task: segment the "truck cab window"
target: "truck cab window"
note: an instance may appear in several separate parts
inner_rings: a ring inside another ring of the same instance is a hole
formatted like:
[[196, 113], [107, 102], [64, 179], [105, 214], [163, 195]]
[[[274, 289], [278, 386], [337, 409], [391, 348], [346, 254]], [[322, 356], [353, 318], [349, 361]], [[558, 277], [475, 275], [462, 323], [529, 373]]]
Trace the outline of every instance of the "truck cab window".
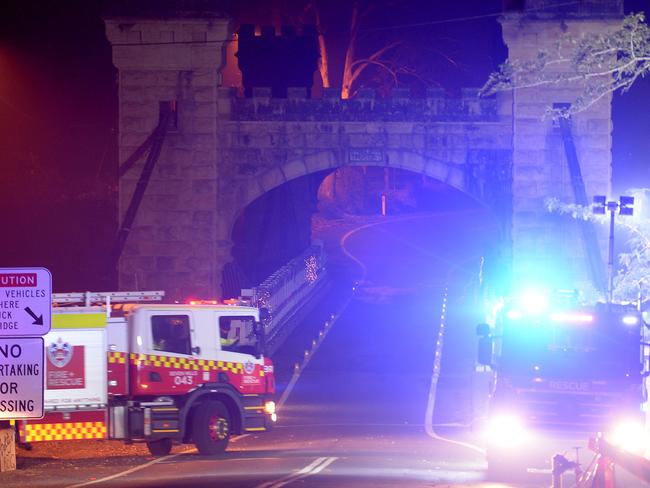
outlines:
[[188, 355], [191, 355], [191, 346], [190, 333], [189, 316], [185, 315], [159, 315], [151, 317], [153, 344], [153, 349], [157, 351], [162, 351]]
[[249, 354], [254, 354], [256, 338], [254, 328], [255, 321], [253, 316], [221, 316], [219, 319], [219, 333], [221, 349], [225, 351], [237, 352]]

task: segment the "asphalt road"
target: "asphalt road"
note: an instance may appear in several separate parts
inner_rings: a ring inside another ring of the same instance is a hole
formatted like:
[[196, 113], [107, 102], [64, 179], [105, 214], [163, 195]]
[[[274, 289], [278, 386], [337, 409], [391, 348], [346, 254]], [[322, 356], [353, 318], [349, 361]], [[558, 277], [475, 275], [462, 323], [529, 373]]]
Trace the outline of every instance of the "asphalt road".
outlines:
[[[332, 284], [321, 303], [279, 351], [277, 360], [281, 402], [278, 426], [272, 432], [236, 438], [223, 458], [202, 458], [192, 448], [158, 460], [139, 455], [121, 455], [112, 460], [50, 461], [42, 466], [35, 462], [13, 474], [0, 474], [1, 486], [115, 486], [119, 487], [198, 486], [277, 488], [282, 486], [361, 487], [502, 486], [484, 482], [486, 463], [469, 426], [474, 408], [471, 375], [474, 364], [473, 330], [480, 303], [475, 290], [483, 244], [475, 237], [492, 231], [487, 214], [477, 210], [368, 221], [359, 226], [349, 226], [337, 238], [342, 253], [332, 252], [331, 267]], [[547, 475], [507, 486], [546, 486], [550, 480]], [[352, 293], [351, 284], [359, 282]], [[444, 336], [439, 332], [444, 322]]]

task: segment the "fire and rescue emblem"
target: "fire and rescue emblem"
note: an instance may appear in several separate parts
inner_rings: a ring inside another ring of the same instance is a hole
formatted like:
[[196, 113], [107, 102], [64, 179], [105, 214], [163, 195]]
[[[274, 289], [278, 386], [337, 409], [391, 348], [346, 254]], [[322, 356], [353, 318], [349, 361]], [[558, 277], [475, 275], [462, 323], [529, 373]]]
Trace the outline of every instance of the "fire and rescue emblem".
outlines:
[[244, 370], [246, 374], [253, 374], [253, 373], [255, 369], [255, 364], [250, 361], [246, 361], [243, 365]]
[[52, 343], [48, 346], [47, 353], [49, 359], [52, 364], [57, 367], [61, 368], [67, 365], [71, 360], [73, 356], [73, 347], [68, 342], [64, 342], [60, 337], [56, 343]]

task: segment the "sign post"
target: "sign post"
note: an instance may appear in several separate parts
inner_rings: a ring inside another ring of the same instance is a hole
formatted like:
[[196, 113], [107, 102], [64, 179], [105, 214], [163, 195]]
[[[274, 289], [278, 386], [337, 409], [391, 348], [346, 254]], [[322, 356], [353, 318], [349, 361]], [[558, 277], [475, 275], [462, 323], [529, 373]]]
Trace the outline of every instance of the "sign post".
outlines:
[[51, 330], [52, 284], [51, 272], [44, 268], [0, 268], [0, 472], [16, 469], [14, 430], [8, 421], [44, 417], [44, 341], [42, 336]]

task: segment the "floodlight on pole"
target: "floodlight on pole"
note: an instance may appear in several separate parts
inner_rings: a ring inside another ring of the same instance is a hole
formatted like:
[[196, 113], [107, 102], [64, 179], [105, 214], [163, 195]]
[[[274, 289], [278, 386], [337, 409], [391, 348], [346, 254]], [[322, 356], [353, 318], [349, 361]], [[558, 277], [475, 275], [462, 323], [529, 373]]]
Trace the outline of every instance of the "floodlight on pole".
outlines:
[[633, 215], [634, 197], [626, 196], [621, 196], [618, 201], [607, 201], [605, 196], [599, 195], [593, 197], [593, 201], [592, 210], [594, 214], [604, 215], [606, 211], [610, 211], [610, 225], [609, 242], [608, 265], [608, 303], [611, 303], [613, 299], [614, 259], [614, 226], [616, 210], [619, 210], [619, 215]]
[[606, 201], [606, 197], [604, 196], [594, 196], [593, 199], [593, 203], [592, 210], [594, 214], [605, 214]]

